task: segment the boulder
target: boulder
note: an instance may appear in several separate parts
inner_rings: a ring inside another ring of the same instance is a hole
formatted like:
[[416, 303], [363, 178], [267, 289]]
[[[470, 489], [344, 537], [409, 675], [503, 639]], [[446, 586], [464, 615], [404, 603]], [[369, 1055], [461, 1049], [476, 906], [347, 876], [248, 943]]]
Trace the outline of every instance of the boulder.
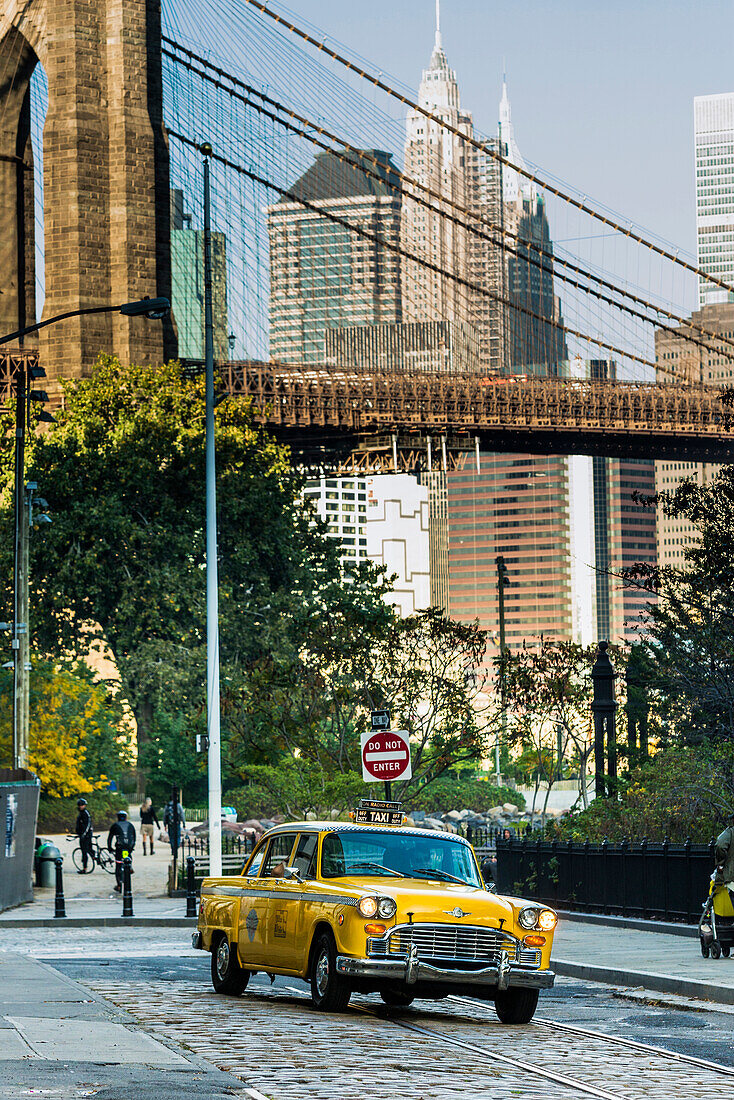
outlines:
[[257, 819], [249, 819], [243, 823], [245, 827], [254, 829], [258, 831], [262, 831], [261, 821]]
[[455, 810], [453, 810], [443, 815], [442, 820], [445, 822], [457, 822], [462, 820], [462, 813]]
[[409, 827], [416, 827], [416, 823], [414, 819], [409, 815], [405, 818], [405, 825]]
[[498, 805], [489, 809], [486, 813], [486, 818], [491, 821], [495, 822], [503, 816], [503, 807]]
[[331, 820], [337, 820], [340, 816], [341, 811], [337, 809], [332, 809], [329, 816]]
[[426, 817], [426, 812], [422, 810], [415, 810], [411, 812], [411, 817], [415, 823], [422, 822]]
[[518, 807], [511, 803], [506, 803], [502, 805], [502, 810], [505, 815], [512, 816], [516, 816], [519, 812]]
[[315, 821], [318, 819], [316, 813], [312, 811], [308, 811], [305, 815], [305, 820], [310, 821]]

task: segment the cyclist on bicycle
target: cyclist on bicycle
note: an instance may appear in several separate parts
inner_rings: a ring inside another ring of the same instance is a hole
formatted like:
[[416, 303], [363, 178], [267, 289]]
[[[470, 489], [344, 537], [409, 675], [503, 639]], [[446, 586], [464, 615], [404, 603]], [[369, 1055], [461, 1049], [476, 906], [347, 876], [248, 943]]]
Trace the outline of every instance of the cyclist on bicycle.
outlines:
[[86, 873], [88, 860], [92, 862], [94, 868], [93, 835], [93, 829], [91, 816], [87, 808], [87, 800], [80, 797], [77, 802], [78, 812], [75, 828], [75, 832], [79, 840], [82, 858], [82, 869], [77, 871], [80, 875]]

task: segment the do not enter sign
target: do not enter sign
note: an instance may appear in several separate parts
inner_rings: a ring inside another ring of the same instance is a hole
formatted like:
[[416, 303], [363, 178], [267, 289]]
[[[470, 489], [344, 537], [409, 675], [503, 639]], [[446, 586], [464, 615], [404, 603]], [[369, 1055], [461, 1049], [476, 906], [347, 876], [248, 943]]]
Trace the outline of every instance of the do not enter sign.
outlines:
[[383, 730], [361, 733], [361, 746], [363, 777], [364, 782], [386, 781], [408, 779], [412, 777], [409, 736], [406, 730], [390, 731]]

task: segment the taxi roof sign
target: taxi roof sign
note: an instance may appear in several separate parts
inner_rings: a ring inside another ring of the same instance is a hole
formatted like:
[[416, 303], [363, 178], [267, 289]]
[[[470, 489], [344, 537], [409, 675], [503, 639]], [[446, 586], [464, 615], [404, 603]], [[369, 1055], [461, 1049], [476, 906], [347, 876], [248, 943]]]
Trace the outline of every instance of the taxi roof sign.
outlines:
[[401, 802], [362, 799], [354, 814], [354, 821], [358, 824], [377, 824], [399, 826], [404, 823], [404, 816]]

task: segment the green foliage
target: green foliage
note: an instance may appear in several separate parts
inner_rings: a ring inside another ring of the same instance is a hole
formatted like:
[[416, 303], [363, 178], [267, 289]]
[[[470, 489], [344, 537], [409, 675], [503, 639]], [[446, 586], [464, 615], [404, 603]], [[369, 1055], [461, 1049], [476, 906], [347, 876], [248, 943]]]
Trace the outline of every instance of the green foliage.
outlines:
[[312, 762], [297, 767], [293, 761], [285, 761], [277, 767], [267, 765], [251, 766], [246, 769], [246, 776], [250, 781], [250, 785], [228, 792], [227, 801], [237, 809], [239, 820], [268, 817], [281, 813], [292, 819], [303, 819], [307, 813], [315, 813], [318, 818], [329, 818], [332, 808], [343, 814], [356, 805], [360, 798], [371, 796], [362, 780], [361, 773], [351, 772], [328, 772]]
[[661, 597], [651, 608], [645, 625], [647, 658], [644, 677], [637, 677], [651, 707], [651, 736], [662, 745], [692, 745], [734, 739], [734, 467], [726, 466], [705, 486], [687, 480], [672, 494], [660, 494], [657, 501], [667, 514], [690, 522], [697, 529], [698, 539], [684, 549], [684, 567], [641, 567], [628, 571], [629, 579]]
[[[140, 741], [146, 740], [155, 710], [165, 710], [173, 698], [182, 714], [192, 714], [200, 706], [205, 678], [205, 510], [203, 381], [187, 379], [177, 363], [123, 367], [117, 359], [101, 356], [90, 378], [64, 384], [64, 403], [50, 429], [30, 440], [27, 476], [38, 481], [55, 519], [42, 538], [32, 540], [31, 581], [35, 639], [42, 652], [82, 657], [99, 648], [110, 652], [121, 677], [122, 693], [135, 713]], [[287, 452], [254, 427], [248, 402], [224, 401], [217, 409], [218, 530], [220, 562], [220, 645], [223, 669], [244, 667], [261, 654], [260, 641], [251, 610], [275, 590], [307, 594], [327, 575], [338, 575], [335, 554], [313, 526], [299, 496], [300, 482], [288, 463]], [[0, 516], [0, 556], [4, 553], [5, 605], [10, 604], [11, 482], [8, 462]]]
[[[73, 831], [77, 815], [77, 795], [73, 797], [61, 798], [40, 797], [37, 826], [37, 834], [63, 834]], [[104, 841], [109, 827], [113, 824], [117, 809], [128, 809], [127, 799], [118, 793], [103, 791], [95, 791], [84, 794], [92, 820], [94, 831], [105, 834]]]
[[614, 842], [632, 838], [660, 841], [667, 835], [672, 841], [683, 841], [689, 836], [693, 842], [704, 843], [720, 832], [726, 816], [734, 809], [734, 779], [730, 746], [709, 745], [678, 747], [661, 751], [619, 781], [619, 799], [595, 799], [587, 809], [550, 823], [546, 828], [547, 837], [566, 840], [600, 842], [606, 838]]
[[[95, 680], [89, 668], [81, 664], [57, 666], [50, 662], [35, 658], [30, 676], [29, 707], [29, 767], [40, 777], [42, 794], [58, 797], [89, 792], [98, 787], [107, 785], [107, 776], [118, 774], [129, 758], [130, 736], [119, 702], [106, 685]], [[2, 670], [0, 674], [0, 759], [9, 764], [12, 752], [12, 672]]]
[[207, 784], [206, 773], [206, 754], [196, 754], [196, 734], [205, 732], [205, 719], [198, 715], [192, 722], [182, 714], [174, 715], [157, 709], [152, 716], [148, 739], [140, 747], [138, 763], [145, 776], [145, 794], [151, 797], [155, 806], [164, 805], [170, 797], [171, 787], [175, 784], [182, 793], [181, 797], [188, 803], [201, 799], [206, 799]]
[[452, 810], [468, 809], [481, 812], [505, 803], [512, 803], [520, 809], [525, 809], [525, 799], [520, 793], [510, 788], [502, 786], [498, 787], [488, 781], [478, 779], [471, 775], [460, 775], [448, 774], [435, 779], [429, 786], [421, 788], [414, 797], [409, 785], [405, 791], [403, 797], [405, 806], [409, 813], [411, 809], [446, 812]]

